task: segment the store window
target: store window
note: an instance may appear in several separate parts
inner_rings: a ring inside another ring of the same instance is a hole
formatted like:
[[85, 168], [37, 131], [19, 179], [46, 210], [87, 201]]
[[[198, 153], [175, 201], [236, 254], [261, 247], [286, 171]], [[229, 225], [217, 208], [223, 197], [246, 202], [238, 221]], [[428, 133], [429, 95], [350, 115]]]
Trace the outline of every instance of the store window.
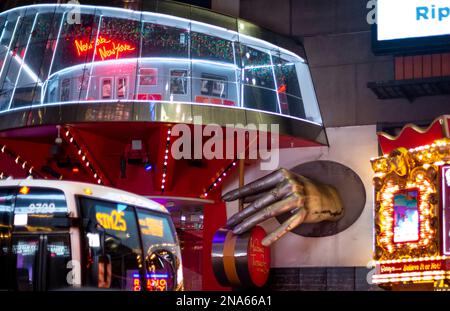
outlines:
[[185, 29], [152, 23], [144, 23], [143, 27], [142, 42], [142, 57], [169, 57], [186, 58], [188, 57], [189, 33], [187, 29]]
[[125, 290], [129, 291], [133, 290], [134, 279], [135, 274], [140, 274], [142, 255], [142, 251], [140, 246], [137, 223], [133, 207], [122, 204], [85, 198], [81, 198], [80, 203], [85, 221], [86, 227], [86, 243], [88, 246], [87, 252], [92, 262], [106, 262], [100, 270], [91, 265], [87, 277], [87, 283], [92, 286], [106, 288]]
[[272, 112], [280, 112], [278, 97], [275, 88], [274, 74], [271, 59], [269, 54], [257, 48], [241, 44], [240, 47], [240, 56], [243, 72], [242, 80], [244, 92], [244, 107], [249, 108]]
[[202, 74], [201, 77], [201, 94], [203, 95], [223, 98], [227, 97], [227, 79], [224, 77], [207, 74]]
[[71, 84], [71, 80], [67, 78], [65, 79], [63, 79], [61, 83], [60, 100], [62, 102], [68, 101], [70, 100]]
[[187, 84], [188, 86], [187, 78], [188, 74], [187, 70], [171, 70], [170, 73], [170, 94], [178, 95], [182, 95], [187, 94]]
[[229, 63], [234, 63], [233, 50], [232, 42], [228, 40], [222, 38], [209, 35], [197, 32], [191, 32], [191, 57], [197, 59], [207, 60], [218, 61]]
[[119, 59], [130, 58], [134, 58], [138, 57], [140, 48], [140, 35], [141, 31], [140, 22], [134, 20], [103, 16], [101, 22], [101, 27], [97, 39], [92, 42], [96, 49], [95, 52], [95, 60], [99, 61]]
[[283, 59], [277, 56], [273, 56], [274, 69], [277, 83], [277, 91], [280, 103], [281, 113], [301, 118], [306, 118], [301, 91], [296, 68], [295, 63]]
[[98, 24], [100, 20], [100, 16], [94, 14], [94, 9], [91, 14], [82, 13], [80, 16], [81, 23], [68, 23], [67, 19], [64, 20], [53, 63], [50, 73], [55, 73], [62, 69], [79, 64], [88, 63], [93, 60], [93, 53], [94, 49], [90, 43], [95, 40], [98, 32]]

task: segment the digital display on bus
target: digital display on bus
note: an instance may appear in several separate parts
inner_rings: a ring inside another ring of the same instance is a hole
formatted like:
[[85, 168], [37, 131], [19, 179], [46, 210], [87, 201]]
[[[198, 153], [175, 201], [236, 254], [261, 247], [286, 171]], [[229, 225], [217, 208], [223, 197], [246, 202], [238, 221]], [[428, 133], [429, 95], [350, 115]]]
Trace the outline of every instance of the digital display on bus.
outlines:
[[68, 213], [68, 209], [66, 199], [64, 194], [61, 190], [45, 188], [22, 187], [17, 194], [15, 204], [15, 214], [43, 214]]
[[397, 243], [419, 241], [419, 204], [418, 202], [419, 194], [418, 190], [412, 189], [414, 190], [406, 190], [398, 192], [394, 196], [394, 242]]

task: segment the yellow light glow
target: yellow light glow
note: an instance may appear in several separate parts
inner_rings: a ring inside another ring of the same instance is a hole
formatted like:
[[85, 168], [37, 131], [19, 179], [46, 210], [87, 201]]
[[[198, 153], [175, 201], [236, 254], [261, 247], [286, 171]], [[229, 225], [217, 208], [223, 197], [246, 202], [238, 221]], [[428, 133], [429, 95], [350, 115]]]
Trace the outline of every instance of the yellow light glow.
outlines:
[[25, 195], [27, 195], [28, 194], [30, 190], [29, 187], [24, 186], [20, 188], [19, 193]]

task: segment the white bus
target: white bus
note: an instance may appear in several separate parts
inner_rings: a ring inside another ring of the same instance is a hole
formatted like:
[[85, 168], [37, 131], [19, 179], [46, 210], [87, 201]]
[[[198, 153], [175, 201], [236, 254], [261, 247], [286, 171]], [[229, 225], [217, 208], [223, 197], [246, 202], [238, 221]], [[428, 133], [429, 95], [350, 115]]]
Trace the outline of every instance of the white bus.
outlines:
[[107, 187], [75, 182], [25, 179], [27, 180], [0, 180], [0, 290], [39, 291], [48, 290], [93, 289], [103, 289], [137, 291], [152, 291], [183, 290], [182, 265], [178, 238], [169, 213], [163, 206], [151, 200], [130, 193]]

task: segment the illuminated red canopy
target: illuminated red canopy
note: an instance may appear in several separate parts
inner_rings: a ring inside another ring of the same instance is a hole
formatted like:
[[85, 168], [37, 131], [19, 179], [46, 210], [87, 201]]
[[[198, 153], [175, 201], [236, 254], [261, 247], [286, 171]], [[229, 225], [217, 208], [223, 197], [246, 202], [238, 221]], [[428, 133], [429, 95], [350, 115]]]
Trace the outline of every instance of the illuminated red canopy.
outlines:
[[383, 132], [377, 133], [380, 146], [382, 150], [383, 154], [388, 154], [392, 151], [398, 148], [403, 147], [408, 149], [426, 145], [430, 145], [438, 139], [446, 138], [450, 138], [449, 125], [450, 119], [450, 115], [445, 115], [434, 120], [428, 128], [421, 128], [413, 124], [408, 124], [401, 130], [400, 134], [395, 137]]

